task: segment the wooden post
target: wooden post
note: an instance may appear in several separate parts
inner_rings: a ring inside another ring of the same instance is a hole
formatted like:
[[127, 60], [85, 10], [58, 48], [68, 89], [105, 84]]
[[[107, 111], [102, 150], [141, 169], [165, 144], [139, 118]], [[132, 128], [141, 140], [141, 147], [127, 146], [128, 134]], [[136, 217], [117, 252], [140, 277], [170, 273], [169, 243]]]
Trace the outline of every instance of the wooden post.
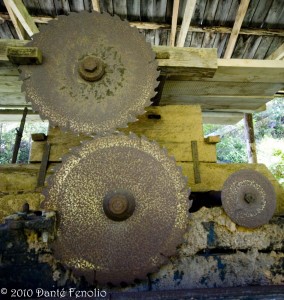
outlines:
[[252, 114], [250, 113], [245, 113], [244, 116], [244, 125], [245, 137], [247, 146], [247, 150], [248, 162], [251, 163], [257, 163], [257, 159], [256, 148], [254, 133], [253, 120]]
[[21, 142], [22, 136], [24, 129], [26, 118], [26, 116], [28, 112], [28, 108], [26, 107], [25, 106], [23, 113], [23, 114], [20, 125], [19, 129], [16, 129], [16, 137], [14, 146], [12, 159], [11, 164], [16, 163], [19, 149]]

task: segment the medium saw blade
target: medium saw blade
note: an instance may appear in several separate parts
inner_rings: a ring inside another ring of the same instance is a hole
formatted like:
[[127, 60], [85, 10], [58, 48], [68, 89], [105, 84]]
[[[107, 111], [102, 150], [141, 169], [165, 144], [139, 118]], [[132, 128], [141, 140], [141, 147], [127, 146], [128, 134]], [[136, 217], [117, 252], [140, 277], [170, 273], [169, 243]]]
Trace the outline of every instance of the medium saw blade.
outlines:
[[44, 192], [46, 198], [43, 204], [43, 208], [57, 210], [59, 218], [58, 235], [53, 245], [55, 256], [78, 275], [84, 275], [90, 283], [99, 282], [117, 284], [145, 278], [147, 273], [155, 272], [160, 265], [166, 262], [168, 257], [176, 252], [176, 248], [183, 240], [183, 235], [187, 229], [189, 202], [189, 192], [187, 180], [182, 174], [180, 168], [176, 166], [174, 159], [169, 157], [166, 152], [155, 143], [134, 135], [128, 136], [118, 134], [96, 138], [90, 142], [83, 144], [81, 148], [73, 149], [71, 154], [64, 160], [60, 168], [50, 180], [48, 188]]
[[254, 228], [266, 224], [271, 218], [276, 208], [276, 195], [273, 186], [267, 178], [255, 170], [241, 170], [234, 173], [225, 181], [221, 194], [222, 205], [225, 211], [232, 220], [239, 225], [250, 228]]
[[26, 100], [32, 103], [33, 109], [38, 112], [43, 119], [48, 119], [53, 126], [58, 126], [65, 130], [70, 130], [77, 133], [84, 133], [88, 134], [110, 132], [118, 128], [127, 127], [127, 123], [135, 121], [137, 116], [144, 113], [144, 108], [151, 104], [150, 99], [157, 93], [153, 91], [158, 84], [157, 78], [159, 74], [155, 55], [150, 46], [136, 28], [130, 27], [128, 21], [121, 21], [119, 17], [113, 17], [106, 13], [102, 14], [95, 12], [90, 13], [85, 11], [78, 13], [72, 13], [68, 16], [59, 16], [57, 20], [52, 20], [43, 28], [39, 34], [34, 35], [28, 46], [37, 47], [42, 51], [43, 61], [42, 65], [20, 65], [21, 78], [24, 82], [22, 88], [26, 95]]

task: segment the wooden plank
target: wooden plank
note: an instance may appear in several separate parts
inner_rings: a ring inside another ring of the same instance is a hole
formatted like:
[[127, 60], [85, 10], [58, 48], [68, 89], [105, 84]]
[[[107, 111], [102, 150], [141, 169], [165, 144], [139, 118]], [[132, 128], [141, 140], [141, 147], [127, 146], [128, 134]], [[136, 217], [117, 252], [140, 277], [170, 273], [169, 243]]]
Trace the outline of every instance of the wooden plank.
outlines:
[[229, 125], [233, 125], [237, 123], [243, 119], [243, 113], [237, 112], [216, 111], [204, 111], [202, 112], [203, 120], [203, 124], [210, 124]]
[[165, 18], [167, 6], [167, 0], [154, 0], [153, 3], [153, 11], [154, 11], [152, 20], [155, 22], [159, 22], [160, 23], [165, 22]]
[[26, 45], [28, 41], [26, 40], [22, 40], [4, 39], [0, 39], [0, 61], [8, 61], [7, 54], [6, 56], [7, 48], [8, 47], [14, 47], [21, 46], [19, 47]]
[[[201, 75], [199, 76], [211, 77], [215, 74], [217, 67], [216, 59], [217, 61], [216, 49], [205, 49], [183, 48], [178, 48], [159, 46], [161, 47], [152, 47], [156, 54], [158, 64], [162, 71], [168, 75], [179, 74], [187, 74], [190, 76]], [[169, 58], [166, 59], [158, 57], [165, 57], [164, 54], [167, 54]]]
[[99, 0], [93, 0], [91, 1], [92, 5], [92, 8], [94, 11], [101, 12], [100, 7]]
[[239, 36], [236, 42], [233, 53], [232, 54], [232, 58], [242, 58], [245, 51], [246, 51], [248, 43], [250, 42], [251, 37], [249, 36]]
[[[195, 106], [159, 106], [147, 108], [147, 113], [139, 117], [137, 122], [129, 124], [129, 128], [120, 130], [126, 134], [133, 132], [139, 136], [146, 136], [148, 139], [157, 141], [160, 145], [168, 150], [169, 155], [173, 155], [177, 160], [184, 161], [192, 161], [191, 150], [191, 140], [196, 140], [198, 144], [199, 154], [200, 161], [205, 161], [216, 162], [216, 150], [215, 145], [205, 143], [203, 135], [202, 118], [200, 107], [197, 105]], [[51, 145], [50, 161], [56, 162], [61, 161], [61, 157], [68, 152], [70, 148], [75, 147], [80, 145], [80, 141], [92, 139], [89, 137], [82, 136], [77, 136], [70, 133], [63, 133], [57, 129], [50, 129], [48, 136], [48, 141]], [[32, 144], [32, 148], [30, 156], [30, 162], [39, 162], [41, 159], [45, 142], [37, 142]], [[153, 116], [159, 116], [159, 118], [153, 118]]]
[[226, 24], [227, 16], [229, 12], [230, 8], [232, 4], [232, 0], [219, 0], [218, 2], [218, 6], [216, 11], [214, 19], [214, 23], [220, 26], [222, 26]]
[[167, 94], [163, 94], [160, 105], [201, 105], [202, 110], [219, 111], [223, 109], [230, 111], [239, 112], [253, 112], [261, 107], [269, 101], [273, 99], [273, 96], [211, 96], [197, 96], [183, 95]]
[[260, 1], [261, 0], [251, 0], [245, 16], [243, 21], [242, 26], [248, 28], [250, 27], [250, 24], [257, 8]]
[[215, 74], [212, 80], [217, 81], [222, 81], [245, 82], [274, 82], [276, 83], [283, 82], [284, 74], [284, 62], [280, 61], [251, 60], [243, 59], [236, 59], [232, 60], [226, 59], [218, 59], [218, 69]]
[[260, 43], [257, 49], [253, 58], [256, 59], [263, 60], [266, 55], [267, 51], [273, 40], [273, 37], [267, 36], [262, 36], [261, 39]]
[[[1, 92], [0, 95], [0, 107], [24, 107], [26, 104], [25, 97], [24, 93], [16, 92], [18, 93], [7, 93]], [[8, 87], [7, 88], [8, 90]]]
[[265, 21], [266, 16], [267, 16], [272, 4], [273, 0], [268, 0], [264, 1], [259, 1], [259, 2], [251, 20], [249, 27], [257, 28], [258, 27], [262, 26], [262, 25]]
[[42, 53], [40, 49], [36, 47], [29, 47], [26, 46], [22, 47], [8, 47], [7, 50], [7, 56], [11, 62], [17, 65], [25, 65], [36, 64], [38, 65], [42, 63]]
[[167, 80], [164, 86], [163, 95], [176, 95], [177, 98], [182, 95], [195, 96], [256, 96], [267, 96], [271, 97], [278, 91], [282, 88], [284, 84], [278, 83], [271, 83], [239, 82], [231, 82], [207, 81], [181, 81]]
[[22, 1], [23, 0], [10, 0], [9, 3], [11, 8], [18, 19], [30, 37], [36, 33], [40, 32], [39, 31], [33, 19], [29, 14], [27, 10]]
[[38, 2], [39, 4], [43, 15], [54, 16], [56, 15], [55, 7], [54, 2], [53, 0], [47, 0], [43, 1], [40, 1]]
[[174, 47], [175, 45], [176, 35], [177, 21], [179, 6], [179, 0], [174, 0], [173, 9], [172, 18], [171, 27], [170, 42], [170, 46]]
[[[208, 0], [199, 0], [201, 1], [197, 1], [196, 4], [194, 14], [191, 21], [192, 25], [201, 25], [203, 26], [204, 15], [206, 7], [207, 1]], [[192, 31], [192, 26], [190, 26], [189, 29], [189, 31]]]
[[[241, 28], [239, 34], [242, 35], [270, 36], [284, 37], [284, 30], [277, 28]], [[135, 21], [130, 22], [130, 25], [139, 29], [146, 29], [150, 30], [163, 29], [171, 30], [171, 25], [166, 23], [144, 22], [140, 22], [140, 9], [137, 8], [137, 17], [135, 17]], [[207, 26], [199, 25], [201, 26], [191, 25], [188, 30], [188, 32], [198, 32], [207, 33], [205, 32], [214, 33], [232, 33], [232, 27], [220, 26]], [[41, 24], [47, 24], [50, 20], [57, 19], [52, 17], [44, 16], [33, 16], [34, 22]], [[107, 11], [111, 13], [112, 9], [112, 4], [111, 0], [110, 0], [108, 6], [105, 4], [99, 4], [105, 9], [102, 11]], [[9, 15], [0, 12], [0, 20], [7, 21], [11, 21]], [[70, 10], [64, 8], [64, 13], [67, 14]], [[179, 24], [177, 27], [177, 31], [181, 30]]]
[[186, 3], [185, 11], [184, 12], [182, 24], [177, 43], [177, 47], [184, 47], [184, 45], [187, 34], [192, 17], [194, 12], [196, 1], [197, 0], [188, 0]]
[[[156, 46], [152, 48], [157, 53], [159, 68], [160, 66], [162, 71], [170, 75], [177, 73], [186, 75], [191, 76], [212, 77], [215, 73], [217, 69], [217, 57], [215, 49], [199, 49], [201, 50], [187, 48], [187, 49], [176, 48], [163, 46], [159, 47]], [[19, 41], [0, 40], [0, 60], [7, 60], [6, 52], [7, 46], [16, 46]], [[152, 32], [147, 32], [146, 41], [154, 44], [155, 38], [154, 32], [150, 31]], [[168, 53], [167, 59], [160, 59], [159, 57], [165, 57], [164, 54]], [[21, 44], [21, 46], [28, 42], [24, 40]], [[159, 56], [159, 52], [161, 55]]]
[[269, 47], [266, 53], [265, 58], [268, 57], [276, 50], [284, 43], [284, 38], [276, 37], [274, 37], [272, 42]]
[[84, 2], [81, 0], [69, 0], [70, 10], [74, 12], [79, 12], [84, 10]]
[[207, 2], [206, 9], [204, 14], [204, 18], [203, 24], [206, 26], [210, 25], [209, 26], [213, 24], [214, 20], [218, 5], [219, 1], [220, 0], [212, 0]]
[[[159, 140], [155, 139], [156, 143], [157, 141], [161, 147], [165, 147], [169, 155], [180, 161], [192, 161], [192, 150], [190, 142], [168, 142], [163, 140]], [[78, 138], [76, 143], [75, 141], [63, 144], [59, 142], [58, 144], [54, 143], [51, 146], [51, 150], [50, 154], [49, 161], [53, 163], [61, 162], [63, 156], [69, 153], [71, 147], [76, 147], [80, 146], [80, 141]], [[208, 144], [202, 141], [198, 141], [199, 160], [206, 162], [216, 162], [216, 148], [214, 144]], [[31, 163], [37, 163], [41, 162], [46, 142], [32, 142], [29, 161]]]
[[254, 132], [253, 119], [252, 114], [249, 114], [245, 113], [244, 116], [244, 127], [245, 139], [247, 147], [247, 154], [248, 162], [251, 163], [257, 163], [256, 143], [255, 142]]
[[18, 37], [21, 40], [25, 40], [23, 39], [27, 38], [26, 33], [22, 25], [17, 18], [14, 13], [10, 5], [10, 1], [6, 0], [4, 0], [4, 3], [8, 12], [15, 29], [17, 33]]
[[265, 59], [269, 60], [280, 60], [284, 58], [284, 43], [272, 53]]
[[[1, 94], [6, 93], [12, 93], [14, 94], [18, 92], [19, 94], [21, 90], [21, 88], [22, 82], [17, 79], [19, 78], [15, 78], [16, 80], [10, 80], [9, 78], [13, 78], [14, 79], [14, 77], [8, 76], [10, 77], [4, 77], [0, 76], [1, 81], [0, 82], [0, 88]], [[3, 103], [4, 102], [0, 101], [0, 104], [3, 105]]]
[[126, 0], [123, 0], [119, 1], [113, 1], [113, 10], [114, 10], [113, 12], [114, 14], [119, 16], [122, 19], [126, 19], [127, 17], [127, 2]]
[[241, 28], [244, 17], [248, 8], [248, 7], [250, 0], [241, 0], [241, 2], [238, 9], [235, 22], [229, 40], [224, 56], [224, 58], [228, 59], [229, 58], [231, 57], [234, 50], [235, 45]]
[[141, 21], [140, 10], [140, 1], [137, 1], [127, 0], [127, 17], [128, 21]]
[[260, 44], [262, 39], [260, 36], [256, 37], [251, 36], [250, 42], [244, 53], [242, 58], [249, 59], [253, 59]]
[[195, 48], [201, 48], [203, 42], [204, 36], [206, 34], [202, 33], [198, 33], [194, 32], [192, 35], [191, 40], [190, 47]]
[[[265, 21], [263, 25], [264, 28], [270, 28], [276, 25], [277, 27], [277, 22], [280, 18], [283, 11], [284, 11], [283, 0], [274, 0], [272, 3], [272, 4], [265, 19]], [[277, 28], [276, 26], [275, 28]], [[279, 28], [281, 28], [280, 26]]]

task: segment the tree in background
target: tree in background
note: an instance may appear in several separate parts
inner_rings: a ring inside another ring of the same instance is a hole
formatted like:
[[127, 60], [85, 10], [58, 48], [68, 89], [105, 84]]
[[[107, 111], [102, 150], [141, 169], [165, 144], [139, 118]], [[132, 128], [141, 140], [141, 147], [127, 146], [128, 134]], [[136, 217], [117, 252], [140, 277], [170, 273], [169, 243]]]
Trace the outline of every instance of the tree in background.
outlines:
[[[4, 164], [11, 163], [15, 141], [16, 135], [16, 130], [20, 123], [0, 123], [0, 164]], [[39, 133], [41, 132], [47, 134], [48, 122], [26, 122], [20, 146], [19, 150], [18, 155], [17, 163], [27, 163], [29, 158], [29, 153], [31, 145], [31, 133]]]
[[[284, 187], [284, 100], [281, 98], [276, 98], [268, 103], [265, 111], [253, 114], [255, 136], [257, 148], [258, 162], [261, 163], [265, 163], [270, 170]], [[216, 135], [220, 134], [221, 138], [221, 142], [217, 144], [217, 159], [221, 162], [242, 163], [247, 162], [246, 146], [245, 142], [243, 121], [240, 121], [239, 123], [233, 126], [211, 125], [204, 125], [204, 134], [206, 135], [211, 134]]]

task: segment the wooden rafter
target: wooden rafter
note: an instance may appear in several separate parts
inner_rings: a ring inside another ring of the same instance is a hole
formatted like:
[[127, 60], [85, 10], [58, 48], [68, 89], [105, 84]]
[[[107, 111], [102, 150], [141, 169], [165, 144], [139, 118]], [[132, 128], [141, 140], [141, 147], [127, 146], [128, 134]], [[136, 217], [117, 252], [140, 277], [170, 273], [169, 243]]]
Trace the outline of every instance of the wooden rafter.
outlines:
[[241, 2], [239, 6], [234, 24], [230, 37], [224, 56], [225, 59], [227, 59], [231, 58], [232, 55], [235, 47], [242, 23], [248, 8], [250, 1], [251, 0], [241, 0]]
[[[263, 36], [284, 37], [284, 29], [274, 29], [254, 28], [248, 29], [250, 28], [241, 28], [239, 34], [240, 35], [248, 35]], [[189, 31], [191, 32], [210, 33], [214, 33], [229, 34], [233, 31], [231, 27], [217, 26], [202, 26], [204, 27], [196, 26], [189, 26]], [[165, 23], [143, 22], [130, 22], [130, 25], [138, 28], [139, 29], [151, 30], [162, 29], [171, 30], [171, 25]], [[43, 24], [47, 24], [49, 21], [55, 19], [47, 16], [39, 16], [37, 17], [32, 17], [35, 23]], [[4, 13], [0, 13], [0, 21], [12, 21], [9, 15]], [[179, 24], [177, 27], [177, 31], [181, 30]]]
[[23, 0], [5, 0], [5, 4], [8, 11], [8, 6], [11, 12], [18, 20], [21, 24], [22, 26], [30, 37], [39, 31], [34, 21], [34, 20], [29, 14], [27, 10], [22, 1]]
[[185, 10], [184, 12], [182, 24], [178, 39], [177, 44], [178, 47], [184, 47], [185, 40], [188, 32], [190, 23], [193, 15], [196, 3], [196, 0], [188, 0], [186, 4]]
[[171, 30], [170, 39], [170, 46], [175, 46], [176, 33], [177, 27], [177, 20], [179, 8], [179, 0], [174, 0], [172, 16]]
[[284, 59], [284, 42], [280, 47], [276, 49], [273, 53], [269, 55], [266, 59], [271, 60], [280, 60]]
[[10, 1], [6, 0], [4, 0], [4, 3], [8, 12], [10, 18], [13, 24], [19, 39], [24, 40], [26, 36], [25, 31], [23, 27], [16, 17], [10, 5]]
[[92, 0], [92, 6], [94, 11], [100, 12], [100, 9], [99, 0]]

